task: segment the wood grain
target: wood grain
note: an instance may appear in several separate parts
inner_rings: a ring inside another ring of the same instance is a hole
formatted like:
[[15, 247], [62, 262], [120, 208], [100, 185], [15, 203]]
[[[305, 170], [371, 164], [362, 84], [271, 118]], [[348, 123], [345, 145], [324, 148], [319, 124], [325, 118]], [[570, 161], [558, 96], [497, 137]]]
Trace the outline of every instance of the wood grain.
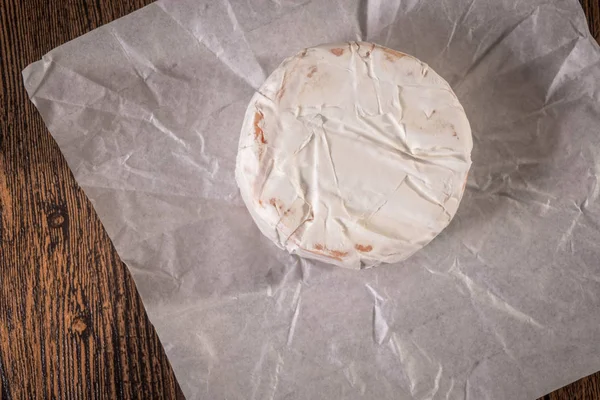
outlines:
[[0, 126], [0, 399], [184, 398], [155, 331], [148, 320], [142, 303], [126, 267], [120, 260], [88, 200], [76, 183], [59, 150], [32, 104], [28, 101], [20, 73], [23, 68], [56, 46], [145, 5], [149, 1], [92, 1], [1, 0], [0, 4], [1, 54], [0, 103], [2, 107]]
[[[126, 266], [121, 262], [87, 198], [76, 183], [59, 150], [27, 96], [23, 87], [20, 73], [25, 66], [39, 59], [51, 49], [147, 4], [150, 0], [0, 0], [0, 350], [0, 400], [25, 399], [86, 399], [90, 398], [127, 399], [184, 398], [154, 329], [150, 323]], [[543, 397], [543, 400], [600, 399], [600, 372]], [[595, 38], [600, 40], [600, 4], [598, 0], [581, 0]]]
[[600, 372], [581, 379], [573, 383], [551, 393], [538, 400], [593, 400], [600, 399]]
[[592, 36], [596, 39], [596, 40], [600, 45], [600, 0], [579, 0], [584, 10]]

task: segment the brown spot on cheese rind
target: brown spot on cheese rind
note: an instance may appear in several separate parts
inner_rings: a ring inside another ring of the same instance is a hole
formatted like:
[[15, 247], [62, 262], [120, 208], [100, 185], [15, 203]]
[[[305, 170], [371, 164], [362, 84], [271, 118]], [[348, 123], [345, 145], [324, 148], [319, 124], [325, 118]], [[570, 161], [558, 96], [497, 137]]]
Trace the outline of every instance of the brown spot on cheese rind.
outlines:
[[366, 245], [356, 244], [355, 247], [358, 251], [363, 252], [369, 252], [373, 250], [373, 247], [370, 245]]
[[278, 90], [277, 95], [277, 99], [279, 102], [285, 93], [285, 87], [283, 86]]
[[[276, 198], [272, 198], [269, 200], [269, 204], [275, 208], [280, 216], [283, 209], [283, 215], [284, 217], [291, 213], [293, 214], [294, 210], [290, 208], [287, 209], [282, 201]], [[279, 221], [282, 222], [284, 221]]]
[[[277, 91], [276, 96], [277, 100], [280, 101], [285, 93], [287, 81], [288, 79], [288, 73], [286, 72], [284, 72], [284, 76], [282, 81], [280, 89]], [[295, 66], [293, 70], [292, 68], [292, 73], [295, 68]]]
[[312, 66], [308, 74], [307, 75], [308, 78], [312, 78], [312, 76], [317, 72], [317, 68], [316, 66]]
[[260, 111], [256, 111], [255, 114], [253, 123], [254, 127], [255, 140], [259, 142], [259, 143], [266, 144], [267, 142], [264, 136], [264, 132], [262, 128], [259, 126], [260, 122], [264, 120], [264, 114]]
[[306, 249], [308, 252], [322, 256], [328, 257], [339, 261], [343, 261], [341, 257], [340, 256], [336, 256], [326, 252], [317, 250], [310, 250]]
[[457, 137], [457, 133], [455, 132], [453, 132], [452, 136]]
[[397, 60], [405, 56], [405, 54], [395, 50], [384, 47], [379, 48], [384, 52], [384, 55], [387, 60], [392, 62]]
[[308, 49], [306, 47], [300, 55], [301, 58], [305, 57], [307, 53]]
[[344, 257], [348, 255], [348, 252], [344, 252], [335, 250], [330, 250], [330, 254], [335, 258], [339, 258], [337, 259]]
[[344, 51], [344, 49], [342, 48], [334, 48], [330, 50], [331, 53], [339, 57], [339, 56], [343, 55]]
[[348, 255], [348, 252], [341, 251], [337, 250], [331, 250], [326, 247], [323, 245], [318, 243], [313, 246], [313, 250], [306, 250], [312, 253], [328, 257], [335, 259], [339, 261], [342, 261], [344, 257]]
[[372, 44], [372, 45], [370, 50], [366, 52], [366, 57], [368, 58], [374, 50], [375, 48], [375, 44]]

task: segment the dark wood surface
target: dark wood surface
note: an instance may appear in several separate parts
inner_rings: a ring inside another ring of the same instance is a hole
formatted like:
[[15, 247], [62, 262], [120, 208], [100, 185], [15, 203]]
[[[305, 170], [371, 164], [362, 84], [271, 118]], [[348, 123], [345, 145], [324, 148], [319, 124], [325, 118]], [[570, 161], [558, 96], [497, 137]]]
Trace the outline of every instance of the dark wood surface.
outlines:
[[[90, 203], [75, 181], [59, 150], [27, 96], [22, 84], [21, 71], [26, 65], [39, 59], [51, 49], [147, 4], [150, 0], [0, 0], [0, 400], [21, 399], [144, 398], [183, 398], [163, 349], [145, 311], [127, 268], [120, 260]], [[600, 399], [600, 372], [545, 396], [543, 400]], [[600, 39], [600, 0], [581, 0], [595, 38]]]
[[0, 76], [0, 399], [53, 399], [118, 398], [167, 399], [183, 397], [161, 344], [148, 318], [127, 268], [120, 260], [89, 201], [76, 183], [59, 150], [34, 107], [28, 100], [21, 78], [22, 69], [56, 46], [139, 8], [150, 1], [40, 0], [0, 0]]

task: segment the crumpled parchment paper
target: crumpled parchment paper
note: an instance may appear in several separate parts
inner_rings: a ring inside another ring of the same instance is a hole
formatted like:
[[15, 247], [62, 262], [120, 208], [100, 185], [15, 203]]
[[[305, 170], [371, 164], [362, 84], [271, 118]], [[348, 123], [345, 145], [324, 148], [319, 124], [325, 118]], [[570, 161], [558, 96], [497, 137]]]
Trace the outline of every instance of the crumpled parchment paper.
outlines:
[[[600, 369], [600, 49], [590, 36], [578, 1], [458, 0], [423, 1], [181, 0], [155, 3], [53, 50], [23, 72], [25, 85], [79, 182], [89, 196], [123, 260], [127, 263], [187, 398], [191, 399], [532, 399]], [[372, 41], [419, 57], [449, 81], [469, 115], [474, 137], [473, 164], [466, 194], [454, 221], [435, 241], [404, 263], [362, 271], [352, 271], [303, 260], [279, 250], [260, 234], [243, 204], [233, 178], [241, 120], [252, 93], [284, 57], [318, 43], [357, 40]]]

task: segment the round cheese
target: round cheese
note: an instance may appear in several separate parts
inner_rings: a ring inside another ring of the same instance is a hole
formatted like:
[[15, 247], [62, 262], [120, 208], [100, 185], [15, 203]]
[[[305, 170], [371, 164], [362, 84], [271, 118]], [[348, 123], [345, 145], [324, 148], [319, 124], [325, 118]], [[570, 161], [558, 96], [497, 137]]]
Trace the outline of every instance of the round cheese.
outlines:
[[325, 45], [306, 49], [287, 59], [272, 73], [250, 101], [242, 127], [236, 167], [236, 179], [247, 207], [261, 232], [282, 248], [298, 255], [352, 268], [361, 268], [403, 260], [427, 244], [447, 226], [456, 212], [463, 193], [471, 160], [472, 139], [470, 127], [463, 108], [447, 82], [416, 58], [372, 43], [353, 42]]

